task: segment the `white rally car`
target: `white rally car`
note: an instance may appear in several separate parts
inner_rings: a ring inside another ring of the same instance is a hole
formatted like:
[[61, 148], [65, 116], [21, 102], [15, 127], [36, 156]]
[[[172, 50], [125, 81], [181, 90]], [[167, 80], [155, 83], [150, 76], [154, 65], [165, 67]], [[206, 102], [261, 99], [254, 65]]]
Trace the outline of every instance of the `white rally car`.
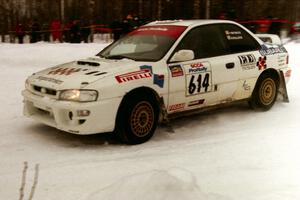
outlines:
[[247, 100], [252, 107], [267, 110], [271, 108], [280, 92], [288, 100], [285, 84], [291, 75], [291, 71], [288, 65], [288, 54], [283, 46], [275, 46], [264, 43], [248, 30], [235, 22], [220, 20], [180, 20], [178, 21], [159, 21], [150, 23], [135, 30], [106, 48], [94, 57], [60, 65], [35, 73], [26, 80], [26, 88], [23, 92], [24, 100], [24, 111], [25, 115], [61, 130], [76, 134], [91, 134], [105, 132], [113, 132], [122, 142], [132, 144], [142, 143], [151, 138], [159, 122], [175, 117], [240, 100]]

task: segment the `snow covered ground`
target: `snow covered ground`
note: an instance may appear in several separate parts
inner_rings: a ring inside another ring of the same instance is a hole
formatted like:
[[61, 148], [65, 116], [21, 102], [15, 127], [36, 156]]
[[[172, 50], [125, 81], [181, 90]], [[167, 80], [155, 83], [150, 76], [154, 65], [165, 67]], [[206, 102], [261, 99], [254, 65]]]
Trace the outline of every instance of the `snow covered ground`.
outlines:
[[[27, 76], [41, 69], [75, 59], [88, 57], [97, 53], [106, 44], [56, 44], [38, 43], [21, 45], [15, 44], [0, 44], [0, 89], [1, 93], [0, 98], [0, 199], [6, 200], [19, 199], [21, 186], [24, 185], [24, 199], [28, 199], [34, 182], [34, 177], [37, 172], [36, 187], [33, 199], [52, 200], [117, 200], [121, 199], [136, 200], [249, 200], [300, 200], [300, 124], [299, 120], [300, 104], [300, 69], [300, 44], [290, 43], [286, 45], [290, 55], [290, 65], [293, 70], [291, 80], [288, 87], [290, 103], [277, 102], [269, 112], [259, 112], [248, 109], [247, 104], [171, 121], [172, 130], [166, 127], [159, 127], [154, 137], [147, 143], [135, 146], [117, 144], [107, 135], [77, 136], [59, 131], [26, 118], [22, 116], [22, 98], [21, 93]], [[26, 180], [22, 185], [22, 175], [25, 161], [28, 165]]]

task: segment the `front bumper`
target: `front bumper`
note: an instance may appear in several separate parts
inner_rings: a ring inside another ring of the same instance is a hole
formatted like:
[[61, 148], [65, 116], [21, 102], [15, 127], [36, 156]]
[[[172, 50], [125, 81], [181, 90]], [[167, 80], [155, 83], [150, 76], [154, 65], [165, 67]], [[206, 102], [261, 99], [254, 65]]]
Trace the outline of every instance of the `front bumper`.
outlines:
[[[122, 98], [115, 98], [104, 100], [99, 101], [82, 103], [78, 102], [60, 101], [62, 100], [53, 99], [46, 96], [39, 96], [34, 94], [27, 90], [23, 90], [22, 94], [24, 98], [24, 115], [34, 119], [43, 123], [61, 130], [75, 134], [84, 135], [97, 133], [110, 132], [114, 130], [116, 117], [118, 108]], [[84, 111], [88, 110], [91, 113], [87, 116], [78, 116], [78, 111]]]

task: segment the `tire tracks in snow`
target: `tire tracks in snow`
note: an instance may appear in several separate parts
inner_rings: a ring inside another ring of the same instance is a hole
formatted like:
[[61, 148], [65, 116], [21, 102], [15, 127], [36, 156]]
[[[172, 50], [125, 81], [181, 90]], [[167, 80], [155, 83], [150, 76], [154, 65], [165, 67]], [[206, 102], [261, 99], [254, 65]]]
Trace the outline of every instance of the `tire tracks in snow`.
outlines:
[[[23, 200], [25, 195], [26, 181], [27, 174], [28, 168], [28, 162], [26, 161], [25, 160], [24, 165], [22, 172], [22, 177], [21, 186], [19, 190], [20, 194], [19, 195], [19, 200]], [[36, 164], [35, 167], [33, 184], [30, 191], [28, 200], [32, 200], [34, 196], [35, 191], [37, 187], [39, 175], [39, 164]]]

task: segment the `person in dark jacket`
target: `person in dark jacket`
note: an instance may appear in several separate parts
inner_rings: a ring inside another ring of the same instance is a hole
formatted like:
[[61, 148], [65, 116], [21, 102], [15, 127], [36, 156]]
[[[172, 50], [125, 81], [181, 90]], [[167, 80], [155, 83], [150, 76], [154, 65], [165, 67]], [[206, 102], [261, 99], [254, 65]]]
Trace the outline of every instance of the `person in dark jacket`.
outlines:
[[113, 37], [114, 41], [118, 40], [121, 36], [122, 32], [122, 23], [119, 21], [115, 20], [115, 22], [114, 20], [110, 26], [111, 30], [112, 28]]
[[81, 38], [80, 27], [79, 22], [78, 20], [74, 20], [70, 28], [70, 39], [71, 41], [69, 42], [74, 43], [79, 43], [81, 42]]
[[50, 42], [50, 32], [48, 31], [49, 27], [49, 24], [47, 23], [43, 23], [42, 26], [42, 36], [41, 37], [43, 41]]
[[91, 29], [89, 25], [87, 24], [86, 23], [84, 27], [81, 27], [81, 34], [80, 32], [81, 36], [81, 39], [86, 43], [90, 42], [89, 41], [89, 37], [91, 33]]
[[133, 30], [133, 18], [131, 14], [128, 14], [124, 20], [123, 19], [122, 30], [122, 36], [125, 35]]
[[34, 43], [40, 41], [40, 26], [38, 22], [36, 21], [34, 21], [31, 27], [31, 34], [30, 43]]
[[277, 19], [279, 18], [272, 18], [271, 23], [269, 28], [268, 33], [272, 34], [276, 34], [276, 35], [280, 36], [280, 32], [282, 24], [281, 24], [280, 20]]

